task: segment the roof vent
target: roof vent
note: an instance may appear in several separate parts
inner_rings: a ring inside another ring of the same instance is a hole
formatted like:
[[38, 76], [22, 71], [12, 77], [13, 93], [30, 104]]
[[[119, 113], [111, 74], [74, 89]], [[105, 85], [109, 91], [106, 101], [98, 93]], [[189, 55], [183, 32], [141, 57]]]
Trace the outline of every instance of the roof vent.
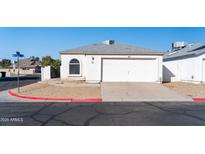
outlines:
[[184, 48], [186, 46], [185, 42], [175, 42], [173, 43], [172, 44], [172, 50], [178, 50]]
[[111, 45], [115, 43], [114, 40], [107, 40], [102, 42], [104, 43], [102, 44]]

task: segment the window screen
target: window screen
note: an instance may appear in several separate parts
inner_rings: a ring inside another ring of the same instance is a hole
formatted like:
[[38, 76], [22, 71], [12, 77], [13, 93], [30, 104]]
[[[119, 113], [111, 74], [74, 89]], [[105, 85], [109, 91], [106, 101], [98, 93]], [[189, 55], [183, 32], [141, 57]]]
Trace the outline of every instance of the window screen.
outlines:
[[76, 59], [72, 59], [69, 64], [69, 74], [80, 74], [80, 64], [78, 60]]

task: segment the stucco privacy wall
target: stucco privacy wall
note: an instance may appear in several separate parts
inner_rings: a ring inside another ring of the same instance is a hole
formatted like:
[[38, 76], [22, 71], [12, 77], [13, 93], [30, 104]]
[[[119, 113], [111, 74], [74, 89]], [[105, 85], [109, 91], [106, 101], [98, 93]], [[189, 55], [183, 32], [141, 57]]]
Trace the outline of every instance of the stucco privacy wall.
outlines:
[[[101, 81], [102, 63], [102, 59], [105, 58], [128, 58], [132, 59], [137, 58], [155, 58], [156, 60], [156, 67], [157, 72], [156, 77], [156, 81], [160, 82], [162, 79], [162, 56], [154, 55], [71, 55], [61, 54], [61, 58], [62, 62], [61, 67], [61, 78], [64, 79], [70, 78], [74, 77], [80, 79], [86, 79], [86, 81], [91, 82], [97, 82]], [[80, 75], [70, 76], [69, 75], [69, 61], [74, 58], [75, 58], [79, 60], [80, 62]]]
[[[0, 69], [0, 72], [6, 72], [6, 77], [10, 77], [15, 76], [17, 75], [18, 71], [17, 69]], [[35, 70], [33, 69], [26, 70], [20, 69], [19, 70], [20, 75], [33, 75], [35, 72]]]
[[51, 79], [51, 67], [49, 66], [45, 66], [47, 67], [41, 67], [41, 81], [47, 80]]
[[203, 81], [203, 60], [205, 57], [205, 55], [201, 55], [201, 56], [189, 58], [181, 59], [180, 60], [168, 61], [163, 62], [163, 81], [168, 82], [172, 81], [173, 82], [180, 81], [195, 82], [199, 82]]

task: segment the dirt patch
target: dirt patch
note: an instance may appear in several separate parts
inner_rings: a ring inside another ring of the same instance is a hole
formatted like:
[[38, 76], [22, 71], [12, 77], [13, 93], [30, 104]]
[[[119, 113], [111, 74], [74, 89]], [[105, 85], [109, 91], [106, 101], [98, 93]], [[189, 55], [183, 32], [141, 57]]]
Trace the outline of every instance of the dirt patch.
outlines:
[[[47, 84], [43, 83], [37, 83], [29, 85], [22, 87], [21, 86], [20, 93], [21, 95], [37, 97], [57, 98], [101, 98], [101, 92], [100, 87], [93, 87], [95, 86], [89, 87], [90, 86], [82, 87], [64, 87], [52, 85]], [[14, 89], [14, 92], [17, 92], [17, 89]]]
[[205, 84], [198, 84], [188, 83], [178, 82], [174, 82], [172, 83], [164, 83], [163, 85], [185, 96], [188, 96], [198, 98], [205, 98]]

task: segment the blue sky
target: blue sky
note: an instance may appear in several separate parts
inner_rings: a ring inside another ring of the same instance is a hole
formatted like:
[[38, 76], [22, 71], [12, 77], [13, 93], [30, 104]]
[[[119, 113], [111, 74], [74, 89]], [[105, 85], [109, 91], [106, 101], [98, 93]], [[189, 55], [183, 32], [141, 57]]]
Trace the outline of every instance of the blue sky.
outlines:
[[36, 56], [41, 57], [46, 55], [50, 55], [54, 58], [59, 58], [59, 51], [71, 48], [89, 44], [101, 42], [108, 39], [113, 39], [119, 42], [136, 45], [142, 47], [163, 51], [168, 51], [171, 47], [171, 43], [175, 41], [184, 41], [188, 43], [205, 43], [205, 28], [176, 28], [170, 28], [166, 27], [162, 28], [158, 27], [159, 28], [138, 28], [99, 28], [66, 28], [62, 27], [56, 28], [48, 28], [46, 27], [42, 28], [38, 27], [32, 28], [16, 28], [12, 27], [10, 28], [0, 28], [0, 59], [7, 58], [12, 59], [11, 55], [16, 51], [20, 51], [27, 57], [32, 56]]

